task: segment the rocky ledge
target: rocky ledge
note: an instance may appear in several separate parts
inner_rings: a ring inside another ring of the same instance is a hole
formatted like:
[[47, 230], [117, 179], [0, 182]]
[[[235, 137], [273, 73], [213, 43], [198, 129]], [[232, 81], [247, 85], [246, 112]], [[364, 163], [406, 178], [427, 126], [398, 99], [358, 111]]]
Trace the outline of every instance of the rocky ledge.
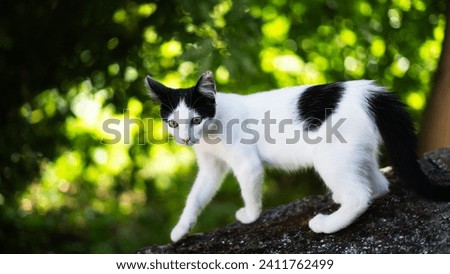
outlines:
[[[291, 203], [266, 210], [256, 222], [246, 225], [236, 222], [208, 233], [196, 234], [187, 237], [176, 243], [158, 246], [152, 246], [141, 248], [137, 253], [297, 253], [450, 253], [450, 202], [438, 202], [425, 199], [407, 187], [396, 176], [390, 168], [384, 168], [383, 172], [391, 184], [391, 192], [384, 197], [374, 201], [370, 208], [354, 223], [347, 228], [334, 234], [315, 234], [308, 228], [308, 220], [318, 213], [330, 213], [338, 209], [329, 195], [307, 197]], [[444, 148], [425, 154], [424, 159], [420, 160], [421, 167], [431, 180], [440, 184], [450, 184], [450, 148]]]

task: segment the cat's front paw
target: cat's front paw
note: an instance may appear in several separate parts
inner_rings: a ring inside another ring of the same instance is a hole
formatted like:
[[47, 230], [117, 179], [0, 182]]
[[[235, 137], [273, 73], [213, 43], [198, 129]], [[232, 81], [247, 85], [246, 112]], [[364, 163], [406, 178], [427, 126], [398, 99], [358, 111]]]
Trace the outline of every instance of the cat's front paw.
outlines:
[[259, 209], [258, 211], [254, 210], [255, 211], [248, 210], [244, 207], [243, 207], [236, 212], [236, 217], [239, 222], [246, 224], [251, 223], [257, 220], [260, 214], [260, 213]]
[[335, 227], [337, 226], [333, 224], [332, 219], [329, 215], [319, 214], [313, 218], [309, 221], [309, 225], [310, 229], [316, 233], [324, 233], [328, 234], [336, 232], [342, 228], [338, 227]]
[[171, 234], [170, 236], [172, 241], [175, 242], [179, 241], [182, 238], [189, 232], [190, 228], [188, 225], [181, 224], [177, 224], [171, 232]]

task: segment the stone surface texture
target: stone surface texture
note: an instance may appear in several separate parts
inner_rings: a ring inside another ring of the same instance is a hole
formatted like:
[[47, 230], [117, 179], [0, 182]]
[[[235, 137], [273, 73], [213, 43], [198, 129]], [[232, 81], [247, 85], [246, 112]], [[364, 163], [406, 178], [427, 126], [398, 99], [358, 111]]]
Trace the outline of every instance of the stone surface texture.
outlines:
[[[393, 171], [389, 167], [382, 169], [391, 184], [389, 194], [373, 202], [369, 209], [349, 227], [334, 234], [316, 234], [309, 229], [308, 221], [318, 213], [331, 213], [339, 207], [331, 200], [330, 195], [314, 196], [307, 197], [291, 203], [266, 210], [256, 222], [247, 225], [236, 222], [226, 226], [207, 233], [190, 235], [178, 242], [159, 246], [150, 246], [139, 249], [137, 253], [296, 253], [329, 253], [333, 254], [350, 253], [450, 253], [450, 202], [438, 202], [425, 199], [409, 188], [397, 178]], [[424, 171], [434, 183], [450, 185], [450, 148], [444, 148], [425, 154], [424, 159], [419, 161]]]

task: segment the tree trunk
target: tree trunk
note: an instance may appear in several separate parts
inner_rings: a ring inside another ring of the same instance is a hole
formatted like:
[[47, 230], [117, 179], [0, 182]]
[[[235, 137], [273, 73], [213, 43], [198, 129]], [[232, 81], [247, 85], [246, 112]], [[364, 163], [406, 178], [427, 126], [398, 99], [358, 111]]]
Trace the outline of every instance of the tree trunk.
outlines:
[[447, 5], [446, 17], [447, 19], [446, 24], [445, 37], [437, 71], [435, 77], [433, 89], [429, 97], [421, 129], [419, 141], [419, 150], [421, 153], [443, 147], [447, 147], [450, 146], [450, 1]]

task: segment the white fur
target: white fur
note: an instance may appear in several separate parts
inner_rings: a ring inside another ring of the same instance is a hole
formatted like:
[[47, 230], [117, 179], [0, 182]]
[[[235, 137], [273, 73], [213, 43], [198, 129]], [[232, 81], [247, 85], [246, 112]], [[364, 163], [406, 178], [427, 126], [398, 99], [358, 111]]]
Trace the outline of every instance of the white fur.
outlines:
[[[332, 233], [344, 228], [350, 224], [367, 209], [372, 199], [379, 197], [388, 192], [388, 182], [380, 172], [378, 165], [378, 146], [381, 141], [378, 130], [367, 112], [366, 98], [370, 93], [383, 90], [368, 80], [346, 82], [342, 98], [337, 109], [330, 118], [335, 122], [341, 119], [346, 119], [339, 128], [339, 132], [345, 139], [346, 143], [342, 143], [333, 135], [330, 143], [326, 143], [327, 131], [325, 123], [317, 131], [307, 133], [310, 139], [322, 137], [323, 141], [316, 144], [308, 144], [302, 137], [294, 144], [287, 144], [285, 140], [293, 138], [295, 131], [300, 131], [303, 135], [302, 124], [298, 117], [297, 103], [301, 93], [308, 87], [304, 86], [287, 88], [245, 96], [217, 93], [216, 98], [217, 107], [215, 119], [226, 125], [228, 121], [238, 118], [240, 123], [232, 127], [232, 133], [228, 129], [211, 136], [211, 131], [201, 132], [202, 125], [194, 125], [193, 135], [188, 133], [189, 125], [181, 126], [177, 129], [171, 129], [172, 134], [177, 135], [176, 130], [182, 138], [190, 137], [199, 141], [193, 146], [197, 157], [199, 171], [179, 221], [171, 233], [171, 240], [177, 241], [187, 234], [196, 221], [198, 214], [212, 198], [216, 192], [224, 175], [230, 170], [234, 173], [240, 185], [244, 206], [236, 212], [236, 218], [243, 223], [251, 223], [259, 217], [261, 210], [261, 186], [263, 179], [263, 166], [267, 165], [290, 170], [298, 169], [302, 167], [313, 166], [332, 193], [334, 201], [341, 205], [337, 211], [329, 215], [319, 214], [310, 220], [309, 225], [315, 233]], [[258, 142], [251, 144], [243, 144], [241, 139], [248, 139], [249, 135], [241, 130], [241, 122], [246, 119], [256, 119], [259, 123], [250, 127], [258, 132], [261, 137]], [[272, 119], [277, 123], [270, 126], [270, 136], [277, 141], [274, 145], [264, 138], [264, 126], [261, 121], [268, 110]], [[194, 115], [183, 102], [177, 108], [180, 118], [190, 120]], [[220, 143], [208, 144], [201, 136], [209, 133], [210, 139], [221, 138]], [[292, 123], [284, 125], [284, 132], [280, 132], [280, 121], [292, 118]]]
[[201, 136], [202, 128], [204, 121], [200, 124], [196, 125], [191, 125], [190, 122], [194, 117], [199, 117], [199, 115], [194, 111], [188, 108], [184, 100], [183, 99], [171, 114], [169, 115], [168, 120], [174, 120], [178, 122], [178, 128], [168, 128], [168, 132], [174, 137], [176, 142], [185, 145], [192, 145], [197, 142]]

